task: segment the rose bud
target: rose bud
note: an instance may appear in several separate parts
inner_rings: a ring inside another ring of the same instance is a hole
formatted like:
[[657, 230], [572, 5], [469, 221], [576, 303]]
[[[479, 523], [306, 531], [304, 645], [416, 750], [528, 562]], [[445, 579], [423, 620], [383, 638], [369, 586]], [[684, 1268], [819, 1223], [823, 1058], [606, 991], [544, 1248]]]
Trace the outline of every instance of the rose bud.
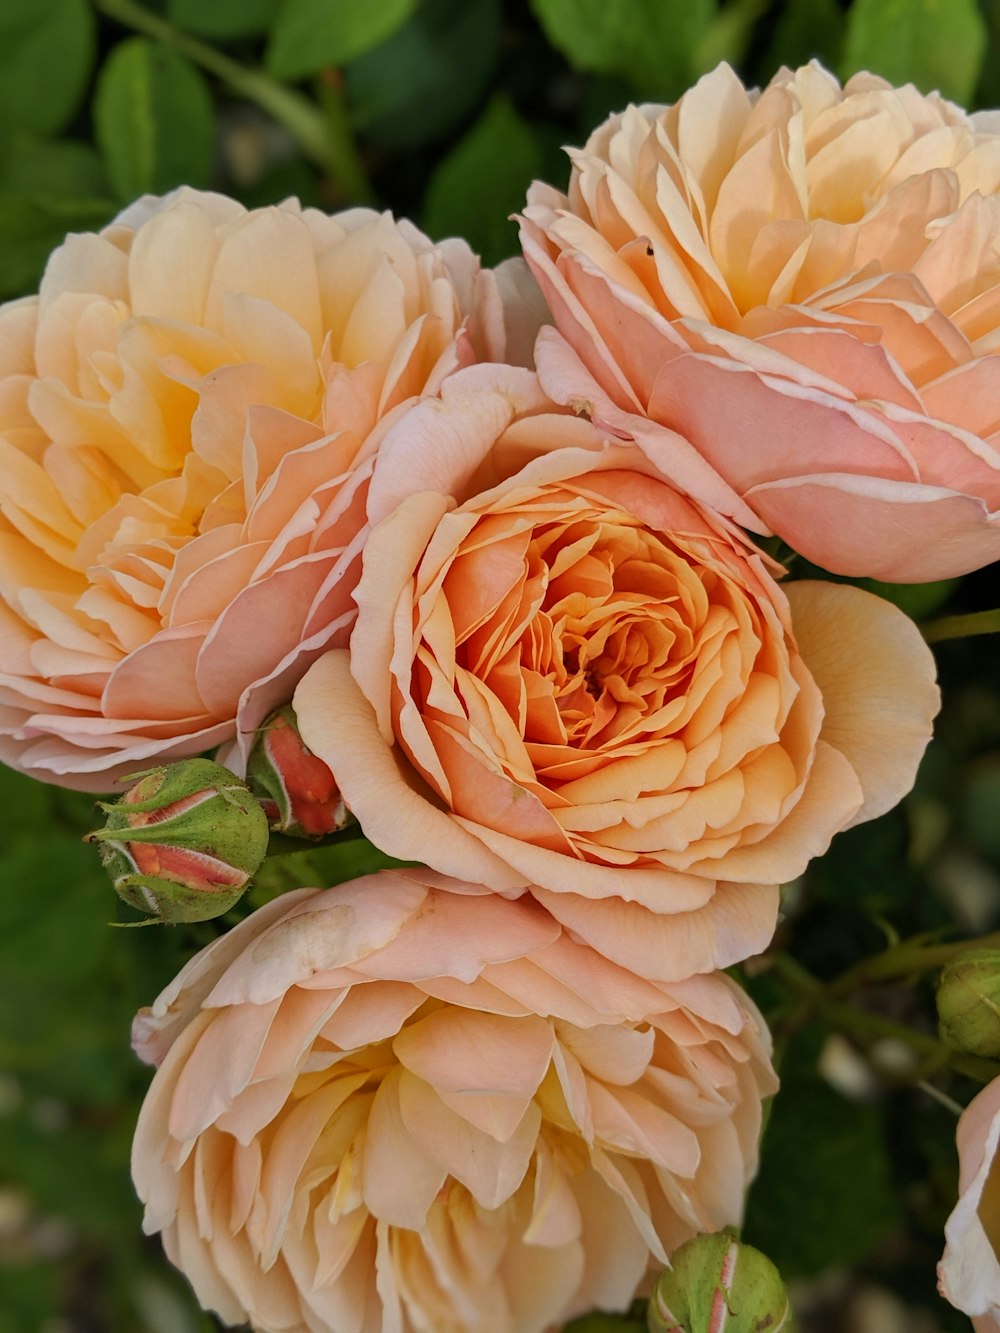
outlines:
[[952, 1049], [968, 1054], [990, 1058], [1000, 1058], [1000, 949], [972, 949], [960, 955], [942, 970], [937, 991], [937, 1004], [941, 1039]]
[[263, 724], [250, 756], [247, 772], [248, 783], [259, 800], [272, 830], [299, 837], [320, 837], [340, 830], [352, 821], [330, 768], [306, 747], [300, 736], [294, 709], [288, 705], [273, 713]]
[[680, 1247], [672, 1256], [671, 1267], [660, 1276], [648, 1305], [648, 1326], [651, 1333], [747, 1333], [793, 1333], [795, 1323], [781, 1275], [770, 1260], [761, 1252], [737, 1240], [729, 1231], [716, 1234], [697, 1236]]
[[269, 833], [265, 814], [247, 787], [228, 768], [196, 757], [134, 775], [139, 779], [117, 803], [99, 803], [108, 816], [105, 828], [89, 833], [85, 840], [98, 842], [102, 860], [121, 899], [163, 922], [201, 921], [219, 916], [236, 903], [266, 855]]

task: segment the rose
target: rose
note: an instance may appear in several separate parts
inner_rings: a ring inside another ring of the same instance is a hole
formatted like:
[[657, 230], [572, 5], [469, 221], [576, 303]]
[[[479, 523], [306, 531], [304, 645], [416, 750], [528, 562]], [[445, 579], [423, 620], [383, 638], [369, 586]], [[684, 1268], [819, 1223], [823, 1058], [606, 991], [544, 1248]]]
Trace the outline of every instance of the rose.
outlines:
[[324, 892], [302, 891], [277, 898], [198, 955], [134, 1026], [135, 1048], [159, 1067], [139, 1118], [132, 1163], [148, 1231], [162, 1231], [167, 1254], [189, 1277], [201, 1302], [230, 1321], [268, 1330], [539, 1333], [591, 1308], [624, 1310], [671, 1250], [696, 1232], [739, 1222], [746, 1183], [755, 1169], [762, 1097], [775, 1089], [762, 1022], [742, 992], [722, 975], [669, 985], [645, 981], [575, 940], [529, 898], [515, 901], [417, 869], [377, 874]]
[[346, 642], [367, 482], [381, 429], [412, 396], [435, 389], [447, 372], [480, 356], [518, 355], [533, 317], [516, 272], [484, 273], [463, 241], [434, 246], [411, 225], [362, 209], [329, 217], [293, 203], [252, 211], [220, 196], [183, 190], [165, 200], [143, 200], [100, 235], [71, 235], [50, 260], [38, 297], [0, 307], [0, 758], [48, 781], [98, 790], [147, 762], [197, 753], [234, 737], [245, 747], [263, 716], [286, 698], [309, 661], [330, 643]]
[[1000, 1079], [994, 1079], [973, 1099], [959, 1120], [957, 1135], [960, 1172], [958, 1202], [945, 1227], [946, 1248], [938, 1269], [939, 1291], [950, 1303], [971, 1316], [977, 1333], [1000, 1333], [1000, 1212], [998, 1206], [1000, 1183], [997, 1149], [1000, 1138]]
[[372, 525], [355, 594], [360, 610], [349, 648], [324, 655], [302, 680], [293, 699], [303, 740], [332, 770], [345, 801], [370, 839], [386, 852], [510, 894], [532, 890], [561, 921], [611, 957], [650, 976], [677, 978], [728, 965], [764, 947], [773, 932], [779, 883], [798, 875], [838, 830], [887, 810], [909, 789], [938, 705], [932, 658], [912, 622], [886, 602], [852, 587], [807, 581], [780, 588], [765, 557], [731, 524], [680, 496], [637, 448], [606, 442], [590, 423], [552, 409], [529, 371], [479, 365], [462, 371], [396, 422], [383, 441], [369, 496]]
[[1000, 395], [1000, 121], [994, 112], [968, 116], [947, 101], [861, 73], [843, 87], [816, 63], [795, 71], [782, 70], [762, 93], [748, 92], [723, 64], [671, 106], [631, 107], [599, 128], [574, 159], [568, 198], [541, 184], [531, 188], [522, 234], [524, 251], [552, 307], [562, 338], [546, 331], [538, 362], [543, 384], [556, 399], [586, 405], [604, 425], [634, 436], [655, 458], [676, 451], [662, 424], [682, 433], [734, 490], [701, 495], [757, 531], [773, 530], [809, 559], [836, 572], [912, 583], [961, 574], [1000, 557], [1000, 456], [995, 443]]

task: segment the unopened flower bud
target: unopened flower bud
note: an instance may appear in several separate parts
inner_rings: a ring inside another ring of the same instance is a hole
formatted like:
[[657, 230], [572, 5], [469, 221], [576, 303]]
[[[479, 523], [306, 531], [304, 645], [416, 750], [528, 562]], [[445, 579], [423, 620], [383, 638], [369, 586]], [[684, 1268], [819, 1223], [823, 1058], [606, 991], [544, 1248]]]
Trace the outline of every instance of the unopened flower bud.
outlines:
[[164, 922], [201, 921], [221, 915], [238, 900], [266, 855], [268, 840], [267, 818], [248, 788], [225, 767], [204, 759], [189, 759], [135, 775], [138, 780], [117, 803], [99, 803], [107, 813], [106, 827], [87, 835], [87, 841], [97, 841], [102, 860], [121, 899]]
[[248, 782], [260, 801], [272, 830], [300, 837], [320, 837], [340, 830], [352, 822], [330, 768], [306, 747], [300, 736], [293, 708], [289, 705], [275, 711], [264, 723], [250, 755], [247, 772]]
[[1000, 949], [969, 949], [943, 968], [937, 992], [937, 1004], [941, 1038], [952, 1049], [968, 1054], [990, 1058], [1000, 1058]]
[[792, 1333], [796, 1326], [782, 1279], [774, 1265], [763, 1253], [737, 1240], [730, 1232], [697, 1236], [679, 1248], [672, 1257], [671, 1266], [659, 1278], [648, 1306], [648, 1328], [654, 1333], [732, 1333]]

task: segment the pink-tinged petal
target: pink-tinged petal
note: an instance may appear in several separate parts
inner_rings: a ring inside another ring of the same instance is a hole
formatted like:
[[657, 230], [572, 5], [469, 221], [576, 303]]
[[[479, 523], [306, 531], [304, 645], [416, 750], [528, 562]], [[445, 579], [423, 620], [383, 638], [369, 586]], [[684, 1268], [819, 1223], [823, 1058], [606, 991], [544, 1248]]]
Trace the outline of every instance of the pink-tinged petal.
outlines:
[[993, 1080], [974, 1098], [960, 1120], [957, 1134], [960, 1162], [959, 1199], [945, 1226], [946, 1247], [938, 1269], [938, 1287], [945, 1299], [967, 1314], [980, 1317], [989, 1331], [1000, 1321], [1000, 1263], [997, 1256], [996, 1157], [1000, 1140], [1000, 1080]]
[[[583, 150], [568, 150], [573, 168], [567, 194], [533, 185], [521, 230], [523, 250], [549, 302], [557, 331], [568, 347], [553, 376], [538, 348], [543, 384], [558, 401], [573, 402], [618, 436], [629, 435], [669, 470], [669, 429], [681, 434], [756, 515], [751, 530], [769, 528], [809, 559], [838, 573], [920, 583], [981, 568], [999, 555], [990, 518], [1000, 507], [1000, 469], [994, 447], [998, 332], [996, 126], [879, 80], [857, 79], [844, 86], [814, 65], [781, 72], [753, 101], [728, 71], [717, 70], [673, 105], [631, 108], [598, 127]], [[970, 501], [932, 515], [929, 539], [923, 513], [950, 494]], [[879, 486], [892, 483], [904, 493], [887, 497]]]
[[401, 1064], [440, 1092], [456, 1094], [494, 1093], [527, 1100], [534, 1094], [550, 1063], [554, 1039], [551, 1026], [541, 1018], [517, 1019], [445, 1009], [431, 1014], [410, 1026], [394, 1040], [393, 1049]]
[[[285, 931], [288, 921], [350, 899], [356, 940], [382, 932], [384, 902], [398, 894], [400, 876], [388, 871], [330, 891], [305, 891], [286, 915], [269, 910], [237, 927], [240, 949], [214, 945], [155, 1004], [156, 1013], [181, 1025], [140, 1117], [133, 1167], [150, 1231], [162, 1230], [166, 1254], [190, 1276], [199, 1297], [228, 1312], [238, 1292], [241, 1317], [260, 1327], [288, 1330], [454, 1328], [543, 1333], [593, 1306], [627, 1309], [649, 1271], [706, 1220], [715, 1227], [738, 1222], [744, 1182], [755, 1164], [762, 1094], [774, 1086], [757, 1014], [734, 985], [714, 977], [667, 988], [617, 967], [553, 921], [541, 908], [418, 868], [405, 872], [413, 885], [461, 910], [430, 922], [426, 902], [406, 918], [394, 942], [369, 955], [370, 961], [427, 951], [428, 942], [446, 935], [452, 944], [436, 951], [441, 972], [417, 987], [393, 974], [383, 981], [344, 967], [300, 979], [300, 942]], [[469, 938], [495, 941], [481, 984], [495, 995], [539, 958], [542, 1006], [514, 1016], [478, 1008], [486, 991], [458, 983]], [[245, 973], [264, 945], [271, 977], [282, 974], [271, 954], [287, 947], [286, 989], [268, 1004], [257, 1003]], [[582, 1012], [583, 1026], [548, 1013], [567, 994], [591, 993], [606, 1013]], [[698, 1005], [689, 1011], [679, 996], [685, 985]], [[524, 934], [526, 919], [545, 929]]]
[[482, 844], [420, 791], [414, 778], [407, 774], [399, 752], [384, 742], [373, 711], [352, 676], [349, 654], [337, 650], [324, 656], [312, 666], [294, 694], [294, 705], [304, 742], [332, 769], [348, 808], [358, 816], [367, 837], [383, 851], [402, 860], [421, 859], [431, 845], [435, 848], [434, 867], [458, 878], [468, 878], [501, 890], [522, 889], [527, 881], [483, 848]]
[[[255, 730], [269, 703], [284, 703], [316, 655], [345, 639], [369, 521], [365, 503], [375, 459], [389, 427], [461, 366], [504, 356], [509, 313], [512, 335], [524, 341], [539, 314], [523, 264], [508, 265], [507, 296], [463, 241], [433, 244], [411, 224], [363, 209], [330, 217], [294, 203], [249, 211], [221, 197], [183, 189], [164, 199], [140, 200], [100, 235], [69, 236], [50, 261], [39, 298], [6, 307], [0, 321], [0, 506], [8, 522], [0, 631], [6, 694], [0, 712], [0, 752], [7, 761], [65, 784], [101, 790], [138, 758], [174, 758], [233, 739], [237, 725]], [[516, 377], [533, 403], [541, 395], [529, 371], [506, 368], [499, 375]], [[124, 724], [100, 733], [76, 725], [81, 713]], [[240, 734], [232, 752], [241, 763], [250, 741]]]
[[535, 1103], [530, 1103], [514, 1133], [502, 1143], [475, 1127], [445, 1104], [428, 1084], [405, 1071], [400, 1076], [399, 1098], [403, 1124], [420, 1149], [468, 1188], [482, 1208], [496, 1208], [518, 1189], [528, 1169], [541, 1121], [541, 1114]]
[[[1000, 557], [1000, 509], [992, 513], [982, 500], [940, 488], [844, 473], [795, 477], [760, 485], [748, 493], [755, 507], [789, 544], [826, 569], [851, 576], [865, 575], [889, 582], [919, 583], [960, 576]], [[829, 522], [829, 515], [836, 514], [836, 523]]]
[[[405, 1125], [400, 1106], [400, 1082], [405, 1075], [402, 1069], [393, 1069], [382, 1082], [372, 1104], [364, 1146], [362, 1171], [365, 1203], [370, 1212], [394, 1226], [418, 1231], [425, 1223], [429, 1209], [448, 1176], [447, 1167], [422, 1150]], [[401, 1178], [405, 1181], [405, 1188], [400, 1189]]]
[[608, 397], [572, 348], [555, 329], [546, 326], [539, 334], [535, 352], [540, 382], [554, 400], [590, 415], [598, 425], [620, 437], [635, 440], [658, 466], [662, 474], [682, 491], [755, 531], [760, 529], [759, 521], [733, 488], [693, 447], [683, 433], [659, 427], [655, 421], [621, 409]]
[[378, 881], [378, 902], [369, 901], [374, 882], [367, 877], [327, 891], [325, 897], [302, 900], [235, 961], [204, 1003], [210, 1006], [238, 1004], [265, 1005], [291, 985], [307, 981], [314, 975], [357, 963], [387, 946], [399, 933], [409, 919], [419, 912], [427, 897], [427, 890], [410, 880], [394, 876]]
[[614, 898], [594, 899], [570, 893], [555, 893], [536, 888], [533, 893], [552, 915], [576, 935], [622, 966], [664, 982], [683, 980], [695, 973], [714, 971], [767, 948], [776, 926], [779, 897], [777, 886], [746, 884], [721, 884], [703, 910], [667, 916]]
[[915, 624], [892, 604], [848, 585], [806, 581], [790, 584], [786, 591], [792, 610], [794, 632], [804, 661], [822, 693], [825, 712], [821, 737], [846, 757], [861, 784], [865, 802], [851, 822], [856, 823], [873, 818], [892, 808], [912, 787], [918, 765], [932, 733], [932, 724], [940, 706], [934, 659]]
[[[354, 964], [366, 976], [386, 978], [398, 977], [416, 983], [439, 974], [471, 983], [489, 967], [544, 947], [558, 936], [558, 927], [528, 896], [513, 903], [493, 893], [478, 894], [470, 901], [449, 890], [446, 879], [444, 892], [431, 892], [405, 935]], [[432, 879], [422, 871], [420, 881]]]

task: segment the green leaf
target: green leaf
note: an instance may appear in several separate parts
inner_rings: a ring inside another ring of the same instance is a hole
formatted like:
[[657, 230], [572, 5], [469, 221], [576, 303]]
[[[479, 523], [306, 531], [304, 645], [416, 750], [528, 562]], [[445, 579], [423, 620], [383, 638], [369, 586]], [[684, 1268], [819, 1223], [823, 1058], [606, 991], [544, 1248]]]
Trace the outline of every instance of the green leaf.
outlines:
[[898, 1205], [894, 1196], [882, 1117], [877, 1107], [849, 1102], [820, 1080], [794, 1077], [784, 1080], [782, 1090], [774, 1100], [764, 1140], [760, 1175], [751, 1190], [743, 1239], [768, 1255], [786, 1278], [812, 1275], [826, 1268], [851, 1264], [861, 1258], [880, 1240], [894, 1221]]
[[773, 0], [729, 0], [714, 18], [710, 21], [694, 51], [694, 72], [699, 74], [714, 69], [722, 60], [737, 65], [742, 63], [753, 37], [757, 23], [771, 6]]
[[393, 148], [419, 147], [447, 135], [475, 108], [490, 81], [498, 55], [502, 24], [500, 0], [420, 0], [413, 17], [386, 41], [348, 66], [345, 74], [353, 124], [371, 140]]
[[[116, 210], [99, 155], [90, 146], [73, 141], [51, 141], [18, 132], [0, 152], [0, 298], [12, 297], [36, 288], [48, 256], [70, 230], [89, 230], [105, 224]], [[18, 787], [17, 800], [0, 805], [0, 829], [4, 828], [4, 808], [12, 821], [11, 832], [18, 832], [22, 801], [31, 809], [43, 804], [48, 810], [49, 800], [43, 785], [7, 772], [0, 773], [0, 794], [13, 782]]]
[[112, 183], [120, 199], [128, 200], [147, 192], [161, 193], [182, 183], [204, 187], [211, 177], [215, 135], [213, 101], [204, 78], [192, 64], [171, 49], [140, 37], [126, 40], [113, 49], [99, 76], [94, 107], [97, 140], [105, 155]]
[[329, 66], [338, 66], [355, 59], [391, 36], [412, 15], [416, 0], [323, 0], [286, 0], [272, 29], [265, 62], [271, 74], [280, 79], [295, 81]]
[[843, 71], [845, 76], [866, 68], [898, 84], [911, 81], [926, 92], [936, 89], [959, 102], [969, 102], [976, 85], [986, 46], [986, 27], [974, 0], [856, 0], [848, 13]]
[[795, 68], [816, 57], [830, 68], [839, 66], [844, 27], [844, 15], [836, 0], [786, 0], [777, 22], [771, 42], [761, 66], [765, 83], [782, 64]]
[[189, 0], [169, 0], [167, 11], [169, 19], [178, 26], [198, 36], [222, 41], [256, 35], [267, 31], [273, 23], [279, 10], [280, 0]]
[[540, 173], [543, 158], [541, 146], [528, 124], [521, 119], [507, 98], [497, 94], [473, 128], [440, 163], [430, 181], [425, 202], [424, 226], [435, 240], [454, 235], [464, 237], [488, 264], [493, 264], [516, 251], [516, 231], [507, 217], [523, 205], [525, 193], [533, 177]]
[[532, 7], [549, 39], [577, 70], [620, 74], [628, 78], [634, 88], [650, 97], [665, 100], [677, 96], [692, 79], [697, 65], [696, 52], [716, 11], [716, 0], [532, 0]]
[[46, 136], [57, 132], [65, 126], [76, 111], [90, 75], [95, 53], [95, 27], [93, 10], [86, 0], [10, 0], [0, 6], [0, 134], [22, 129]]

